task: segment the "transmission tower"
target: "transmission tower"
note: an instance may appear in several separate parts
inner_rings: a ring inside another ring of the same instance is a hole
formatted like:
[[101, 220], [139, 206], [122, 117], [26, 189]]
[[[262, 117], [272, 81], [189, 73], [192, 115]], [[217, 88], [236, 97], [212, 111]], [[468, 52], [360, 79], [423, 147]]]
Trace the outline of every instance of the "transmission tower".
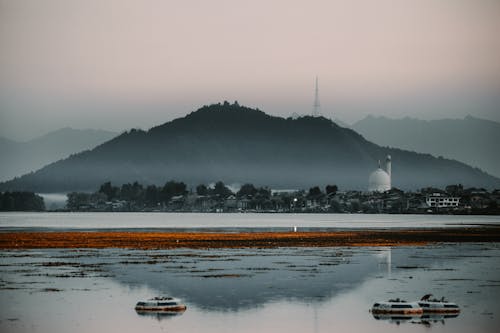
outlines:
[[316, 75], [315, 84], [315, 95], [314, 99], [312, 116], [315, 117], [317, 117], [321, 115], [320, 108], [319, 93], [318, 82], [318, 78]]

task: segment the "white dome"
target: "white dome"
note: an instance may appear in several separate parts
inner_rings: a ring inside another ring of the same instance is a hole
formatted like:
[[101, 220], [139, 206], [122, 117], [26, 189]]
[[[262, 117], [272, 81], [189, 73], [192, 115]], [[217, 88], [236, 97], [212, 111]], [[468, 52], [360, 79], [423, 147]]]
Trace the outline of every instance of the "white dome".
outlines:
[[391, 182], [389, 174], [385, 171], [380, 168], [378, 168], [378, 169], [371, 173], [369, 177], [369, 182], [368, 191], [375, 192], [383, 192], [387, 191], [391, 189]]

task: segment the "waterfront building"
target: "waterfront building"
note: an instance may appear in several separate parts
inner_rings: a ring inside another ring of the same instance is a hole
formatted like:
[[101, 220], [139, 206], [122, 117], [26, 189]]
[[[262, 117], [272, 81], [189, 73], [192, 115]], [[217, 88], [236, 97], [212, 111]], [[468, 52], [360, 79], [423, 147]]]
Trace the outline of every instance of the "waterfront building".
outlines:
[[433, 194], [426, 197], [426, 203], [429, 207], [438, 208], [442, 208], [457, 207], [459, 206], [460, 198], [458, 197], [452, 197], [444, 195], [440, 193], [433, 193]]

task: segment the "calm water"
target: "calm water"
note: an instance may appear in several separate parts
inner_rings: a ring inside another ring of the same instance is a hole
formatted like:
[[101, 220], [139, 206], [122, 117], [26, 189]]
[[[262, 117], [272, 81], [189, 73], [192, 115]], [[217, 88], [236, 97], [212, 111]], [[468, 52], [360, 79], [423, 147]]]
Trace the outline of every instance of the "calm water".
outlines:
[[356, 214], [230, 214], [182, 213], [0, 213], [0, 230], [7, 230], [28, 228], [35, 229], [53, 228], [60, 229], [186, 229], [206, 229], [211, 228], [221, 230], [247, 229], [252, 230], [289, 230], [296, 225], [300, 230], [318, 229], [380, 228], [402, 228], [459, 227], [480, 224], [500, 224], [500, 216], [459, 216], [437, 215], [394, 215], [382, 214], [376, 215]]
[[[0, 332], [7, 332], [196, 332], [333, 332], [497, 332], [500, 325], [500, 244], [451, 244], [439, 246], [385, 248], [290, 248], [286, 249], [192, 250], [185, 249], [153, 251], [127, 250], [42, 250], [1, 252], [0, 281]], [[396, 297], [413, 300], [427, 293], [445, 297], [461, 305], [462, 311], [458, 317], [449, 319], [437, 318], [403, 321], [374, 319], [369, 310], [373, 302]], [[171, 295], [182, 298], [188, 307], [186, 312], [177, 316], [140, 316], [133, 309], [138, 300], [157, 295]]]
[[[496, 332], [500, 324], [500, 243], [486, 244], [452, 244], [418, 247], [376, 248], [309, 248], [194, 250], [184, 249], [149, 251], [116, 249], [94, 250], [56, 250], [0, 251], [0, 332], [159, 332], [329, 332], [333, 330], [345, 332]], [[291, 214], [185, 214], [139, 213], [1, 213], [0, 230], [75, 229], [92, 229], [263, 230], [282, 230], [297, 226], [301, 229], [359, 228], [456, 227], [478, 224], [499, 224], [500, 217], [468, 216]], [[415, 318], [406, 321], [374, 319], [369, 310], [373, 302], [398, 297], [414, 301], [427, 293], [445, 297], [461, 305], [462, 312], [457, 318]], [[182, 298], [189, 308], [185, 313], [175, 316], [142, 316], [133, 311], [136, 301], [158, 295], [170, 295]]]

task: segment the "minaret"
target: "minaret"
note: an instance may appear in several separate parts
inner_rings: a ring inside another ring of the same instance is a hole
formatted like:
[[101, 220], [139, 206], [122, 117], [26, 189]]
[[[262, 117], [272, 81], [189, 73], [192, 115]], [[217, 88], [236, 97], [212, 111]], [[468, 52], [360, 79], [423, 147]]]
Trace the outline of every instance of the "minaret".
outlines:
[[392, 177], [391, 173], [392, 171], [391, 160], [391, 156], [389, 155], [387, 155], [386, 160], [386, 171], [389, 176], [389, 185], [392, 189]]
[[315, 96], [313, 106], [313, 111], [312, 116], [314, 117], [316, 117], [320, 116], [320, 108], [319, 93], [318, 82], [318, 78], [316, 75], [315, 86]]

